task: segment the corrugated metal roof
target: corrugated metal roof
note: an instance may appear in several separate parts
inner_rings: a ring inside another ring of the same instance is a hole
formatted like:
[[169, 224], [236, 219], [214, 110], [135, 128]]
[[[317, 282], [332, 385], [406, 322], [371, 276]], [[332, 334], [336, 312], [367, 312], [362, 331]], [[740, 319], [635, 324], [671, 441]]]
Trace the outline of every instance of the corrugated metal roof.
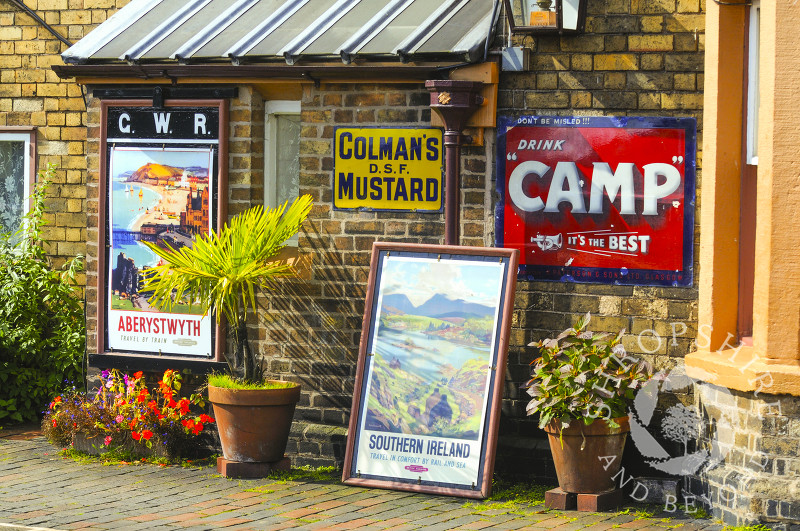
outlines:
[[290, 65], [306, 59], [321, 60], [340, 59], [346, 63], [360, 59], [377, 60], [408, 60], [449, 57], [455, 60], [476, 61], [482, 59], [484, 48], [493, 31], [499, 11], [497, 0], [152, 0], [133, 0], [61, 55], [64, 61], [73, 64], [126, 62], [140, 64], [159, 62], [204, 63], [224, 61], [256, 63], [283, 60]]

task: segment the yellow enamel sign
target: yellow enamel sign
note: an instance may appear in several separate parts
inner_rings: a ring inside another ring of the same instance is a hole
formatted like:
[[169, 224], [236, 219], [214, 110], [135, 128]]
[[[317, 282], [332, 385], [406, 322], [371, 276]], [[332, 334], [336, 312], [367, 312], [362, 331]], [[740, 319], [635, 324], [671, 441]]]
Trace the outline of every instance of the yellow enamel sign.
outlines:
[[379, 128], [343, 128], [336, 128], [333, 191], [335, 209], [347, 209], [425, 211], [440, 211], [442, 207], [442, 183], [443, 137], [441, 129]]

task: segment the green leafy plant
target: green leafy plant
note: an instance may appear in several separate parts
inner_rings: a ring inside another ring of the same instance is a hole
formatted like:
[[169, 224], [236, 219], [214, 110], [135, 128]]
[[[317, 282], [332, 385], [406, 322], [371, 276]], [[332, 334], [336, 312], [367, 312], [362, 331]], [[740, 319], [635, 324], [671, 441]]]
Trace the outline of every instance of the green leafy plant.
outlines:
[[152, 449], [155, 443], [163, 447], [163, 452], [171, 456], [177, 456], [188, 450], [207, 424], [213, 423], [214, 419], [204, 414], [197, 415], [191, 411], [192, 406], [204, 407], [204, 401], [200, 395], [194, 394], [187, 398], [178, 398], [182, 378], [180, 374], [172, 370], [166, 370], [156, 388], [148, 389], [141, 370], [132, 376], [113, 370], [102, 371], [100, 385], [96, 393], [87, 394], [75, 390], [56, 396], [50, 404], [42, 424], [43, 432], [50, 442], [65, 447], [73, 443], [76, 434], [80, 434], [100, 448], [122, 452], [136, 450], [136, 445]]
[[67, 262], [61, 271], [54, 270], [45, 252], [46, 242], [43, 237], [46, 192], [55, 172], [55, 166], [51, 164], [39, 174], [38, 183], [31, 197], [32, 207], [17, 232], [0, 234], [0, 422], [20, 422], [36, 420], [52, 396], [76, 382], [83, 386], [83, 372], [82, 368], [85, 340], [84, 314], [75, 280], [83, 265], [80, 255]]
[[599, 418], [605, 419], [612, 428], [618, 426], [614, 419], [627, 415], [627, 409], [637, 389], [652, 376], [652, 370], [647, 362], [627, 355], [620, 342], [624, 330], [616, 334], [596, 333], [586, 330], [591, 316], [587, 313], [572, 328], [568, 328], [555, 338], [529, 344], [539, 349], [540, 356], [532, 362], [532, 378], [523, 385], [532, 398], [527, 406], [528, 415], [539, 413], [539, 425], [542, 429], [551, 422], [560, 422], [560, 429], [568, 427], [573, 420], [581, 420], [587, 425]]
[[160, 308], [170, 309], [173, 304], [186, 298], [193, 304], [199, 304], [205, 314], [215, 308], [218, 321], [224, 316], [232, 326], [235, 339], [235, 351], [226, 357], [231, 373], [239, 379], [251, 383], [263, 380], [263, 370], [249, 344], [247, 332], [247, 319], [249, 310], [256, 311], [256, 293], [269, 288], [272, 279], [293, 274], [292, 265], [274, 259], [284, 247], [286, 241], [297, 233], [310, 211], [312, 203], [311, 195], [299, 196], [289, 207], [288, 202], [279, 207], [265, 210], [258, 205], [232, 218], [218, 234], [200, 235], [191, 246], [176, 250], [170, 247], [162, 248], [150, 242], [144, 242], [163, 260], [161, 264], [152, 269], [141, 291], [153, 293], [149, 300]]

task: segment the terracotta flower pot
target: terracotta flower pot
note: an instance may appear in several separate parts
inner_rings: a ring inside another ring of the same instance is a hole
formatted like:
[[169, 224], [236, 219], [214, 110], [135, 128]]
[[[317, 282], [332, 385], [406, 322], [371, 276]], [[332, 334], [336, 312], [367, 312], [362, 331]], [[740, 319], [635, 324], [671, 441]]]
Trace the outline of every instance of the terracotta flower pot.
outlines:
[[209, 400], [213, 406], [216, 421], [225, 460], [241, 462], [276, 462], [283, 458], [296, 404], [300, 396], [300, 385], [288, 388], [257, 390], [237, 390], [208, 386]]
[[559, 439], [558, 423], [552, 422], [545, 428], [555, 464], [559, 485], [563, 491], [573, 493], [599, 493], [611, 490], [616, 487], [612, 478], [619, 471], [626, 438], [629, 428], [628, 417], [613, 419], [619, 424], [619, 428], [612, 428], [602, 419], [595, 420], [592, 424], [586, 425], [580, 420], [573, 420], [568, 428], [564, 429]]

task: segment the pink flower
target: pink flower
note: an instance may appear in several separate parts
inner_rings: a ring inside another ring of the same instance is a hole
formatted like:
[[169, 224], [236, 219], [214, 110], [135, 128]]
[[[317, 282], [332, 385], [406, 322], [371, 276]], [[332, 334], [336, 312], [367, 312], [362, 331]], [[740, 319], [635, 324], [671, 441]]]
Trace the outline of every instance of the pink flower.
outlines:
[[115, 421], [118, 423], [122, 423], [124, 421], [124, 417], [122, 415], [118, 415], [115, 417]]
[[109, 435], [104, 438], [104, 445], [106, 446], [110, 445], [111, 441], [112, 441], [112, 437]]

